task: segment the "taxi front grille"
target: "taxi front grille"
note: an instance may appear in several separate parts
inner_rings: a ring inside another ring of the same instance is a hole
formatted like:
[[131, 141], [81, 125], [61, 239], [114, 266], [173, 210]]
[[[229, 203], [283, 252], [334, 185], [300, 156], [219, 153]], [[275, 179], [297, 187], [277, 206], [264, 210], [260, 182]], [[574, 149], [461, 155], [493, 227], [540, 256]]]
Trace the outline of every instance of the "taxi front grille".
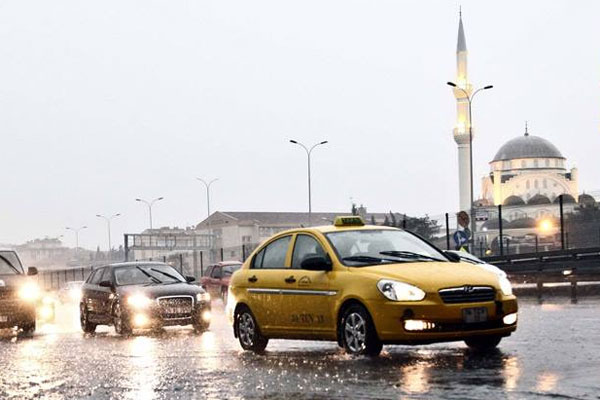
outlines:
[[180, 319], [191, 318], [193, 309], [193, 298], [190, 296], [175, 296], [173, 297], [163, 297], [157, 299], [160, 311], [161, 317], [165, 319]]
[[450, 288], [439, 290], [439, 294], [443, 302], [447, 304], [468, 303], [484, 302], [493, 301], [495, 298], [495, 292], [494, 288], [487, 286], [471, 286], [465, 285], [465, 286]]

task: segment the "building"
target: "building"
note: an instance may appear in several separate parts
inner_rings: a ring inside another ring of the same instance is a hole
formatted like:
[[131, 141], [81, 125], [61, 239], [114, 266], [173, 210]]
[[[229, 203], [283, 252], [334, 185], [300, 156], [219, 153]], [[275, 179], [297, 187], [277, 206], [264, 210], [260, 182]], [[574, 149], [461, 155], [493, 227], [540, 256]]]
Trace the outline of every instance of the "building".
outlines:
[[530, 135], [526, 125], [524, 135], [511, 139], [500, 148], [490, 163], [490, 174], [482, 179], [482, 199], [490, 205], [497, 205], [501, 204], [509, 206], [530, 204], [534, 205], [549, 204], [558, 201], [558, 195], [563, 195], [563, 199], [573, 203], [578, 197], [578, 175], [576, 167], [567, 171], [566, 164], [566, 159], [555, 145], [542, 137]]
[[[216, 249], [224, 249], [224, 259], [238, 259], [244, 251], [249, 251], [272, 235], [285, 230], [309, 225], [308, 220], [308, 213], [302, 212], [264, 212], [216, 211], [206, 219], [198, 224], [196, 228], [198, 232], [210, 233], [214, 235], [214, 245]], [[336, 216], [348, 215], [348, 212], [313, 212], [311, 216], [312, 225], [322, 225], [331, 224]], [[377, 224], [382, 224], [390, 214], [380, 213], [367, 213], [366, 207], [357, 207], [357, 213], [363, 217], [367, 223], [375, 222]]]

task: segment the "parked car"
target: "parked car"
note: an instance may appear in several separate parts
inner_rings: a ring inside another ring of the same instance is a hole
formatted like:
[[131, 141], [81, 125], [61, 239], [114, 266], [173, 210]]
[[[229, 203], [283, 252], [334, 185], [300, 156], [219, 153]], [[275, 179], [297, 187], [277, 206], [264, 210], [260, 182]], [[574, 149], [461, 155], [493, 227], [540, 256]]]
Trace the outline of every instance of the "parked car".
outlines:
[[197, 332], [206, 331], [210, 325], [211, 315], [210, 297], [207, 292], [199, 286], [192, 284], [194, 277], [185, 277], [168, 264], [154, 262], [130, 262], [109, 265], [95, 269], [86, 280], [82, 288], [82, 296], [80, 304], [80, 321], [83, 332], [94, 333], [98, 325], [112, 325], [117, 333], [122, 335], [131, 333], [133, 329], [157, 328], [174, 325], [192, 325]]
[[221, 297], [226, 303], [229, 284], [232, 274], [242, 267], [242, 263], [238, 261], [224, 261], [208, 266], [205, 272], [205, 275], [200, 278], [201, 285], [207, 289], [211, 296]]
[[58, 295], [59, 300], [63, 303], [79, 303], [81, 299], [82, 291], [82, 287], [85, 281], [69, 281], [59, 290]]
[[34, 277], [38, 272], [35, 267], [29, 267], [26, 274], [16, 251], [11, 250], [0, 250], [0, 328], [19, 328], [23, 333], [32, 334], [36, 328], [36, 317], [42, 322], [48, 322], [54, 320], [54, 302], [52, 298], [46, 295], [38, 285]]

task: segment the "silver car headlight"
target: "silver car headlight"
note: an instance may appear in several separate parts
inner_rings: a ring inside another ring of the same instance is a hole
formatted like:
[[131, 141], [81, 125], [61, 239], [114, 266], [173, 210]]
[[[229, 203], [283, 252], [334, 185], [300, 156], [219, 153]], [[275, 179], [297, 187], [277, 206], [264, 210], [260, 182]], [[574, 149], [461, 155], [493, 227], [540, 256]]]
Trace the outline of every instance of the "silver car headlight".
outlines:
[[513, 295], [512, 286], [510, 282], [506, 276], [500, 276], [499, 279], [499, 285], [502, 292], [504, 296], [509, 296]]
[[394, 301], [420, 301], [424, 299], [426, 295], [424, 291], [417, 287], [406, 283], [392, 280], [383, 279], [377, 282], [377, 286], [380, 292], [388, 299]]

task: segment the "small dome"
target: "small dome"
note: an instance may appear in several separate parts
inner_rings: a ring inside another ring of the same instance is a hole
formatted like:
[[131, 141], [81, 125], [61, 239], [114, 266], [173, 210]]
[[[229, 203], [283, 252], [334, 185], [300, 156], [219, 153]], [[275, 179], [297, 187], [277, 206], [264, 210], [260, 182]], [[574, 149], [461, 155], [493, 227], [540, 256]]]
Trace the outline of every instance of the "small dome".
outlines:
[[511, 195], [504, 200], [503, 205], [506, 206], [512, 206], [525, 205], [525, 201], [520, 197], [515, 195]]
[[546, 196], [541, 194], [536, 194], [530, 199], [529, 200], [527, 204], [530, 205], [534, 205], [551, 204], [551, 203], [550, 199]]
[[496, 154], [492, 162], [506, 160], [526, 158], [555, 158], [564, 159], [564, 158], [558, 149], [551, 143], [547, 140], [540, 137], [527, 134], [510, 140], [501, 147]]
[[[572, 203], [576, 203], [576, 201], [574, 197], [572, 195], [568, 194], [562, 194], [563, 198], [563, 204]], [[554, 199], [554, 203], [558, 204], [560, 202], [559, 198], [561, 197], [559, 196], [558, 196]]]
[[578, 204], [579, 203], [584, 206], [588, 207], [589, 206], [595, 206], [596, 202], [596, 201], [593, 196], [584, 193], [579, 196]]

